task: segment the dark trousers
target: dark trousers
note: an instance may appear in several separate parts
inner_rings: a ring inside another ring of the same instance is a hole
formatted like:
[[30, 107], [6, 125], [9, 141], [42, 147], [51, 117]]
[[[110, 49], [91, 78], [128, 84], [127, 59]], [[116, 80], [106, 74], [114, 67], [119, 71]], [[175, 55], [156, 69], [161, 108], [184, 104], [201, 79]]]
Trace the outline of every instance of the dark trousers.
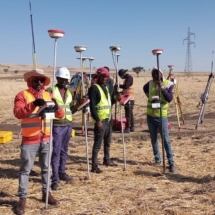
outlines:
[[134, 100], [131, 100], [127, 102], [124, 107], [125, 113], [126, 122], [126, 126], [127, 128], [134, 127], [134, 119], [133, 112], [134, 104]]
[[111, 140], [112, 126], [111, 121], [105, 120], [103, 121], [102, 122], [103, 126], [103, 130], [102, 131], [98, 130], [97, 126], [95, 124], [94, 129], [94, 143], [92, 151], [92, 167], [94, 167], [94, 168], [98, 166], [98, 154], [101, 148], [102, 143], [104, 140], [104, 161], [109, 160], [110, 158], [110, 146]]
[[65, 126], [53, 126], [53, 149], [51, 161], [52, 169], [52, 181], [57, 183], [60, 181], [59, 176], [59, 174], [65, 173], [65, 168], [68, 155], [68, 149], [69, 141], [71, 137], [72, 128], [72, 124]]

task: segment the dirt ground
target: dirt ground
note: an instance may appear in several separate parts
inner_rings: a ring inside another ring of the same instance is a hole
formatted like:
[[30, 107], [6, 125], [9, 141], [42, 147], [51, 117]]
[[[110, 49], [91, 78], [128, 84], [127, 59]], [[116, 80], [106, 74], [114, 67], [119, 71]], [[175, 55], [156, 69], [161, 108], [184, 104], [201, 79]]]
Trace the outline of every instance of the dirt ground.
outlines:
[[[116, 215], [215, 215], [215, 209], [215, 138], [214, 134], [215, 128], [215, 85], [212, 83], [203, 123], [199, 125], [198, 130], [195, 129], [200, 110], [197, 106], [200, 100], [200, 95], [204, 92], [208, 79], [209, 73], [193, 73], [189, 76], [173, 71], [176, 76], [178, 83], [179, 97], [181, 101], [185, 123], [181, 123], [181, 130], [178, 129], [178, 124], [175, 103], [171, 103], [169, 109], [169, 120], [171, 124], [170, 135], [177, 173], [173, 174], [166, 169], [165, 174], [162, 166], [154, 166], [153, 154], [146, 122], [146, 108], [147, 100], [142, 89], [143, 85], [151, 79], [150, 72], [142, 73], [139, 78], [133, 73], [135, 88], [135, 106], [134, 110], [135, 122], [135, 132], [125, 134], [126, 156], [126, 167], [124, 171], [124, 161], [122, 139], [122, 135], [119, 131], [112, 134], [111, 157], [118, 165], [117, 167], [106, 167], [102, 166], [103, 154], [103, 148], [99, 154], [99, 167], [103, 170], [103, 174], [90, 173], [90, 179], [87, 179], [86, 150], [85, 138], [81, 134], [81, 115], [78, 111], [74, 116], [74, 128], [76, 132], [76, 136], [70, 139], [69, 154], [67, 165], [67, 173], [74, 178], [72, 184], [60, 183], [60, 189], [51, 193], [61, 202], [58, 207], [49, 207], [45, 211], [45, 205], [41, 200], [41, 186], [40, 169], [37, 157], [33, 169], [39, 174], [29, 179], [29, 193], [26, 208], [26, 214], [37, 215], [41, 214], [54, 215], [97, 215], [101, 214]], [[18, 172], [21, 164], [19, 155], [20, 151], [20, 140], [18, 136], [20, 129], [20, 122], [13, 115], [13, 101], [16, 94], [27, 87], [22, 77], [23, 72], [29, 68], [23, 65], [10, 67], [7, 75], [3, 70], [7, 65], [0, 65], [0, 98], [1, 102], [0, 109], [0, 131], [13, 131], [13, 140], [6, 144], [0, 144], [0, 214], [14, 214], [14, 209], [18, 200], [17, 194], [18, 182]], [[88, 144], [89, 148], [89, 161], [91, 164], [91, 153], [93, 142], [93, 124], [89, 122]], [[51, 68], [43, 67], [44, 71], [51, 76]], [[71, 73], [76, 73], [75, 68], [71, 68]], [[14, 74], [15, 69], [19, 70], [18, 74]], [[120, 116], [119, 111], [116, 116]]]

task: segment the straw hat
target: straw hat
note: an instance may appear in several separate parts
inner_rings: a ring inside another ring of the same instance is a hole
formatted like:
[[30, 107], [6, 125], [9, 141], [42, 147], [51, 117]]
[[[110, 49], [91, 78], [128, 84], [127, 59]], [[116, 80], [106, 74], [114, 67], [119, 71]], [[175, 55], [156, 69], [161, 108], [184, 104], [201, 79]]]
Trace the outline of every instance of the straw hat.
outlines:
[[24, 80], [27, 82], [29, 78], [34, 77], [44, 77], [45, 79], [44, 86], [48, 86], [49, 85], [51, 81], [49, 77], [45, 75], [44, 76], [44, 71], [40, 69], [34, 69], [30, 71], [25, 73], [24, 73], [23, 77], [24, 75]]

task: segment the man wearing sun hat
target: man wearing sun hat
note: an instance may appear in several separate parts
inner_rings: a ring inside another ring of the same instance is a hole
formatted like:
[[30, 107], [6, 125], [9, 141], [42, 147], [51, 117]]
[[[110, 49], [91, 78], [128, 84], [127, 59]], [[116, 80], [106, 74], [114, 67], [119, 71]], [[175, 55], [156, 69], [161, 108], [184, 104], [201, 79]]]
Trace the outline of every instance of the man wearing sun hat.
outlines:
[[[18, 191], [19, 201], [16, 211], [17, 214], [24, 214], [27, 195], [28, 184], [29, 178], [29, 174], [33, 166], [35, 158], [38, 153], [39, 157], [39, 160], [41, 168], [42, 184], [42, 201], [45, 202], [48, 176], [48, 156], [49, 152], [50, 130], [50, 121], [41, 117], [37, 113], [39, 108], [45, 104], [47, 100], [48, 101], [52, 100], [50, 92], [46, 92], [44, 88], [50, 84], [50, 78], [45, 75], [44, 74], [43, 70], [36, 69], [24, 74], [24, 79], [27, 83], [28, 89], [22, 91], [18, 93], [15, 97], [14, 103], [14, 107], [13, 111], [16, 118], [21, 120], [22, 134], [21, 153], [20, 155], [22, 163], [19, 173], [19, 187]], [[54, 100], [55, 104], [55, 116], [61, 119], [64, 115], [63, 109], [58, 106]], [[56, 206], [59, 202], [49, 192], [48, 199], [48, 203]]]

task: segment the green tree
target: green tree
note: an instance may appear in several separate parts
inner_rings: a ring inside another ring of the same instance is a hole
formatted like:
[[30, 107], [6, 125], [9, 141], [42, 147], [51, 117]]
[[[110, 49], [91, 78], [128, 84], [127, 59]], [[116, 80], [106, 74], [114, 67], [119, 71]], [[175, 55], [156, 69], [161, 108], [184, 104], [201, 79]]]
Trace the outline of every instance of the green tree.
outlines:
[[7, 69], [2, 70], [6, 73], [10, 70]]
[[144, 71], [145, 73], [145, 71], [144, 67], [138, 66], [140, 67], [136, 67], [132, 68], [133, 72], [134, 72], [138, 75], [136, 76], [139, 77], [139, 73], [142, 71]]

